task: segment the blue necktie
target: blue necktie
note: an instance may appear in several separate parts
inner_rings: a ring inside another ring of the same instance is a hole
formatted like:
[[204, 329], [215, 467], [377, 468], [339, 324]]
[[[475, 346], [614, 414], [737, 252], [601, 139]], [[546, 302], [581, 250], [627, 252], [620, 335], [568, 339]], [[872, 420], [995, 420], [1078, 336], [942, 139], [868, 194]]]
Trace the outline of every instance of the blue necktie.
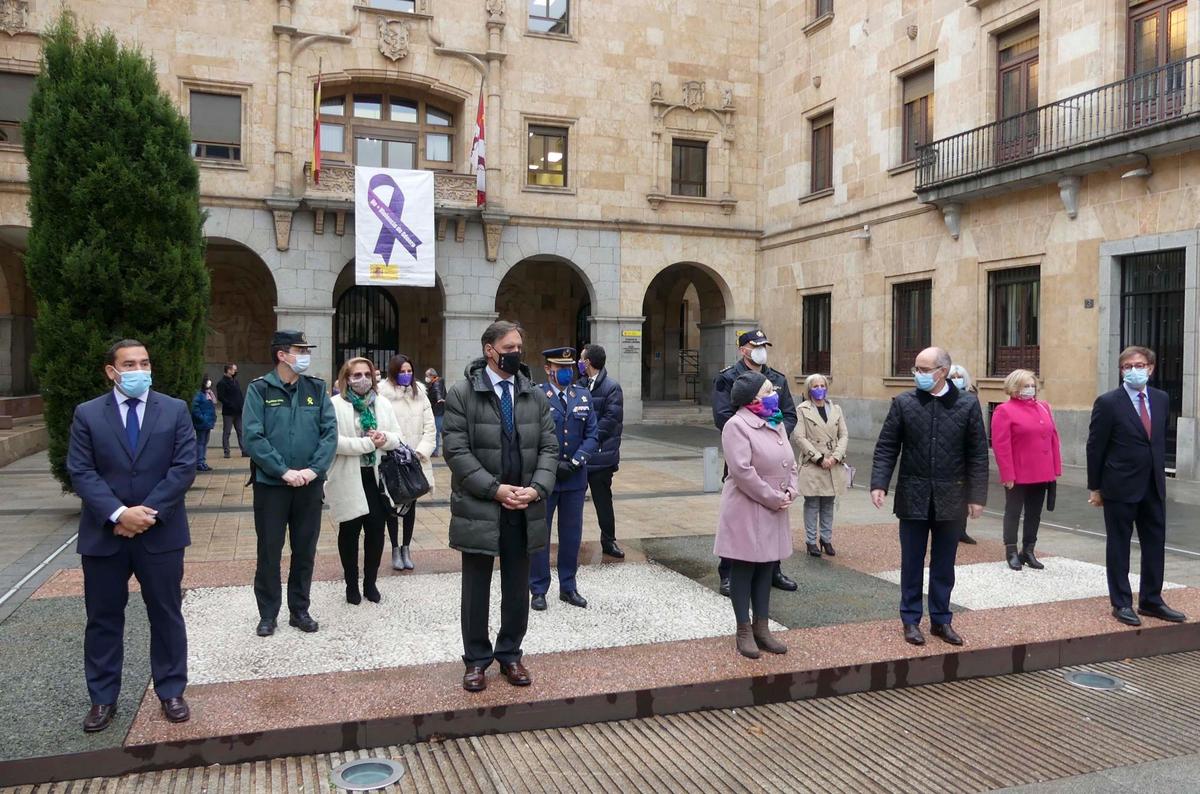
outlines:
[[505, 380], [500, 382], [502, 393], [500, 401], [501, 413], [505, 434], [511, 436], [514, 431], [514, 417], [512, 397], [510, 393], [510, 383]]
[[127, 407], [126, 428], [127, 438], [131, 452], [136, 452], [140, 430], [140, 426], [137, 414], [137, 407], [140, 401], [138, 398], [131, 398], [125, 401]]

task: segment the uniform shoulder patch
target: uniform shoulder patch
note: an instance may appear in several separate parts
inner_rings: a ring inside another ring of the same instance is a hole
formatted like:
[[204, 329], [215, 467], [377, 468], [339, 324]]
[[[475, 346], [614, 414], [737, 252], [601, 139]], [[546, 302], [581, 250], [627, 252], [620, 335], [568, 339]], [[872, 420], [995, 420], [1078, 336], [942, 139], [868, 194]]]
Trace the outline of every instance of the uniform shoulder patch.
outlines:
[[723, 374], [732, 370], [733, 370], [735, 365], [730, 365], [718, 371], [721, 374]]

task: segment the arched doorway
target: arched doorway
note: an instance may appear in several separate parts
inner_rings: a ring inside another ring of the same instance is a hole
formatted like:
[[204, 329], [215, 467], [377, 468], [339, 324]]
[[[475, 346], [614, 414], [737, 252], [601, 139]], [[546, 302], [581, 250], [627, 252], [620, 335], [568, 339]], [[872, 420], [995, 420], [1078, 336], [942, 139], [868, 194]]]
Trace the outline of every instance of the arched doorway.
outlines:
[[[27, 246], [28, 228], [4, 225], [0, 230], [0, 397], [9, 397], [31, 395], [38, 391], [32, 372], [31, 362], [34, 344], [34, 321], [36, 310], [33, 295], [27, 284], [23, 259]], [[0, 415], [7, 412], [0, 406]]]
[[526, 258], [511, 268], [500, 283], [496, 299], [496, 311], [500, 318], [520, 323], [525, 329], [525, 355], [536, 380], [540, 379], [541, 350], [570, 344], [578, 349], [590, 341], [591, 292], [584, 278], [573, 264], [559, 257], [539, 257]]
[[334, 329], [333, 376], [346, 360], [358, 356], [368, 357], [383, 371], [392, 355], [403, 353], [413, 358], [419, 373], [432, 366], [444, 375], [444, 295], [439, 277], [434, 288], [414, 287], [385, 287], [354, 284], [354, 264], [352, 259], [343, 269], [334, 287]]
[[727, 365], [725, 338], [726, 300], [724, 286], [717, 275], [701, 265], [679, 262], [664, 269], [649, 283], [643, 303], [643, 334], [642, 397], [645, 402], [692, 402], [706, 404], [710, 402], [710, 384], [717, 371]]
[[205, 372], [216, 381], [221, 377], [225, 364], [236, 363], [239, 368], [239, 380], [245, 385], [271, 368], [270, 339], [277, 326], [275, 307], [278, 303], [275, 281], [269, 267], [250, 249], [239, 243], [221, 238], [208, 238], [205, 259], [211, 278], [211, 305], [205, 349]]

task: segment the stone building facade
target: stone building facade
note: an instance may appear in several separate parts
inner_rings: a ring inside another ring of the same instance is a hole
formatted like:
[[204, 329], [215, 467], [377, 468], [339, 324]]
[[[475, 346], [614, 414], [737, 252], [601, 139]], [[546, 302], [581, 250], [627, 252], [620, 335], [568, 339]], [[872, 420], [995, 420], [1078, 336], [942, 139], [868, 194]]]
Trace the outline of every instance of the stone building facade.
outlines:
[[[519, 320], [529, 329], [528, 350], [589, 340], [604, 344], [635, 421], [646, 404], [707, 399], [712, 374], [733, 359], [736, 331], [761, 324], [774, 341], [773, 364], [795, 376], [827, 370], [856, 437], [873, 435], [892, 395], [908, 386], [911, 354], [929, 341], [943, 345], [974, 374], [984, 404], [1003, 401], [1002, 376], [1018, 365], [1038, 370], [1063, 431], [1066, 461], [1079, 464], [1094, 394], [1117, 383], [1115, 353], [1124, 343], [1149, 343], [1160, 352], [1159, 382], [1172, 393], [1172, 465], [1181, 479], [1197, 480], [1197, 299], [1200, 77], [1200, 0], [735, 0], [722, 4], [680, 0], [667, 6], [631, 0], [233, 0], [219, 6], [194, 0], [78, 0], [71, 5], [84, 22], [111, 28], [155, 58], [163, 85], [194, 125], [214, 289], [209, 355], [212, 368], [236, 359], [250, 375], [267, 367], [266, 334], [273, 326], [301, 327], [318, 343], [317, 371], [330, 376], [340, 359], [363, 350], [378, 359], [398, 349], [454, 378], [479, 351], [479, 333], [497, 315]], [[436, 170], [437, 288], [383, 289], [353, 285], [352, 165], [356, 161]], [[25, 168], [18, 144], [0, 141], [0, 394], [34, 388], [27, 364], [33, 309], [19, 268], [27, 222]], [[59, 6], [47, 0], [0, 0], [0, 89], [37, 69], [38, 36]], [[477, 208], [469, 158], [476, 108], [482, 93], [487, 115], [487, 204]], [[321, 73], [323, 165], [319, 184], [310, 172], [317, 72]], [[0, 134], [13, 131], [11, 102], [0, 105]]]

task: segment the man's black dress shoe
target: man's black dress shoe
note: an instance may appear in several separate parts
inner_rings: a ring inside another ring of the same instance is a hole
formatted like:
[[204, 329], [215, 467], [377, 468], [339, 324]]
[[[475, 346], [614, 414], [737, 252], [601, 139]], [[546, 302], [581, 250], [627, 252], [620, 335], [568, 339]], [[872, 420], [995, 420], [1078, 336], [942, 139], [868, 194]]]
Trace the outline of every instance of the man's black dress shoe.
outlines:
[[190, 709], [183, 696], [161, 700], [161, 705], [164, 716], [169, 722], [176, 723], [187, 722], [190, 718]]
[[90, 733], [102, 731], [110, 725], [116, 713], [116, 708], [115, 704], [111, 705], [99, 704], [93, 704], [86, 716], [82, 725], [84, 731]]
[[963, 645], [964, 641], [952, 627], [951, 624], [943, 624], [933, 623], [931, 626], [931, 633], [939, 637], [949, 644], [957, 646]]
[[547, 602], [544, 594], [536, 594], [532, 596], [530, 605], [532, 610], [541, 611], [545, 611], [547, 608]]
[[777, 569], [773, 575], [772, 586], [775, 588], [786, 591], [796, 591], [798, 587], [797, 583]]
[[721, 578], [718, 590], [721, 595], [728, 598], [731, 597], [731, 582], [729, 578]]
[[568, 591], [566, 592], [560, 592], [560, 600], [573, 606], [582, 608], [586, 608], [588, 604], [587, 600], [576, 591]]
[[307, 633], [312, 633], [318, 631], [318, 622], [311, 617], [307, 611], [301, 611], [290, 614], [289, 625]]
[[1112, 613], [1115, 618], [1120, 622], [1126, 625], [1133, 626], [1140, 626], [1142, 622], [1138, 616], [1136, 615], [1131, 607], [1126, 607], [1122, 608], [1113, 608]]
[[925, 644], [925, 638], [918, 624], [904, 624], [904, 640], [910, 644], [920, 646]]
[[822, 553], [820, 547], [816, 544], [806, 543], [807, 554], [814, 557], [821, 557]]
[[1138, 614], [1151, 617], [1170, 622], [1180, 623], [1185, 622], [1186, 618], [1185, 614], [1176, 610], [1170, 608], [1164, 604], [1156, 606], [1150, 606], [1144, 607], [1140, 606], [1137, 610]]
[[462, 687], [469, 692], [479, 692], [486, 689], [486, 676], [484, 666], [473, 665], [466, 668], [463, 678]]
[[958, 541], [960, 544], [976, 545], [977, 541], [973, 538], [964, 530], [960, 535]]
[[604, 555], [619, 559], [622, 559], [626, 556], [624, 552], [615, 541], [614, 542], [602, 544], [602, 552]]
[[256, 634], [260, 637], [265, 637], [273, 635], [276, 629], [277, 624], [275, 619], [262, 618], [259, 623], [256, 630]]

